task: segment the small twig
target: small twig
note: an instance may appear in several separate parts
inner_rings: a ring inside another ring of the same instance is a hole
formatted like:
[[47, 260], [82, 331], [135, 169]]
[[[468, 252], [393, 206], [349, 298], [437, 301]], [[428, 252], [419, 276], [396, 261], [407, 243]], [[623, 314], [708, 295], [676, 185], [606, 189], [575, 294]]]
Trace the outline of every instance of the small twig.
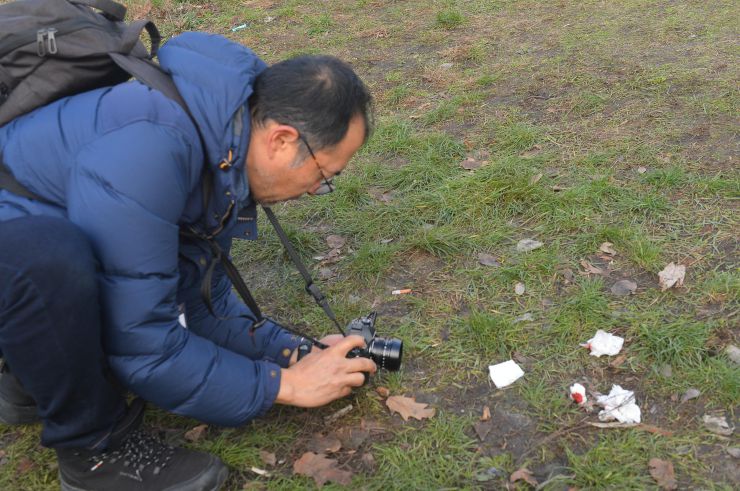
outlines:
[[566, 433], [588, 426], [586, 422], [590, 417], [589, 415], [572, 425], [568, 426], [546, 436], [538, 443], [534, 445], [527, 451], [521, 455], [517, 460], [518, 464], [522, 462], [524, 458], [556, 438]]

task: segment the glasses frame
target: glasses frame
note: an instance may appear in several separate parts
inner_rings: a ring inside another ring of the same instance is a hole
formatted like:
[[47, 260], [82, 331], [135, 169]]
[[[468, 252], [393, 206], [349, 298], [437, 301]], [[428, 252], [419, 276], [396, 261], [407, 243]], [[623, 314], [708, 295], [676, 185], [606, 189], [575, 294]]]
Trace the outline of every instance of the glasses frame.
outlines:
[[330, 178], [326, 177], [323, 170], [318, 161], [311, 147], [305, 137], [300, 133], [298, 135], [299, 138], [307, 148], [309, 153], [316, 165], [319, 171], [322, 178], [323, 182], [316, 191], [311, 194], [318, 196], [328, 194], [334, 192], [335, 188], [333, 184], [333, 178], [341, 174], [338, 172]]

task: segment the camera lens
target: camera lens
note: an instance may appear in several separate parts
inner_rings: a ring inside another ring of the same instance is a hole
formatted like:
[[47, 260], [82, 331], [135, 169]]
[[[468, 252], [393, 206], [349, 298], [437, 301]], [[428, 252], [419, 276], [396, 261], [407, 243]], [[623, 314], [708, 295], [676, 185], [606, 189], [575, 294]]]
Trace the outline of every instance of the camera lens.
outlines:
[[381, 368], [391, 371], [396, 371], [400, 369], [402, 356], [403, 344], [402, 340], [395, 338], [387, 338], [375, 337], [368, 346], [367, 350], [371, 356], [372, 360]]

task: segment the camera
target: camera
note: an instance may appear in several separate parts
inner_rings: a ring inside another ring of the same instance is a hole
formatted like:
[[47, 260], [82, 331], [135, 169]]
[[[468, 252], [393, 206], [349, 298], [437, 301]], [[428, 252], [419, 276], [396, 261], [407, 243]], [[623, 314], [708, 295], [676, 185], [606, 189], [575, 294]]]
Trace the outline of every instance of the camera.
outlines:
[[403, 341], [397, 338], [384, 338], [376, 336], [375, 323], [377, 315], [376, 312], [372, 312], [366, 316], [352, 320], [347, 326], [346, 331], [347, 335], [360, 335], [365, 341], [366, 345], [366, 349], [354, 348], [347, 354], [347, 358], [364, 357], [372, 359], [378, 367], [391, 371], [397, 371], [400, 369], [403, 349]]

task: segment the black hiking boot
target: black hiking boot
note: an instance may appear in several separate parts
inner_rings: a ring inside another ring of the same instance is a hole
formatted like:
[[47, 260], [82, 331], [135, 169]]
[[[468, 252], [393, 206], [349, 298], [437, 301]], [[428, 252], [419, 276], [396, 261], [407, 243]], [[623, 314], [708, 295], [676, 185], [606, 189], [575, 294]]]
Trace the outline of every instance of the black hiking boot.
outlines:
[[19, 380], [11, 373], [7, 364], [2, 360], [0, 360], [0, 424], [13, 425], [29, 424], [40, 422], [35, 401], [22, 387]]
[[56, 449], [59, 465], [61, 491], [217, 491], [228, 476], [228, 468], [216, 457], [209, 454], [167, 445], [157, 437], [138, 429], [143, 415], [143, 401], [135, 399], [126, 417], [117, 426], [112, 433], [109, 448], [104, 452], [81, 449]]

